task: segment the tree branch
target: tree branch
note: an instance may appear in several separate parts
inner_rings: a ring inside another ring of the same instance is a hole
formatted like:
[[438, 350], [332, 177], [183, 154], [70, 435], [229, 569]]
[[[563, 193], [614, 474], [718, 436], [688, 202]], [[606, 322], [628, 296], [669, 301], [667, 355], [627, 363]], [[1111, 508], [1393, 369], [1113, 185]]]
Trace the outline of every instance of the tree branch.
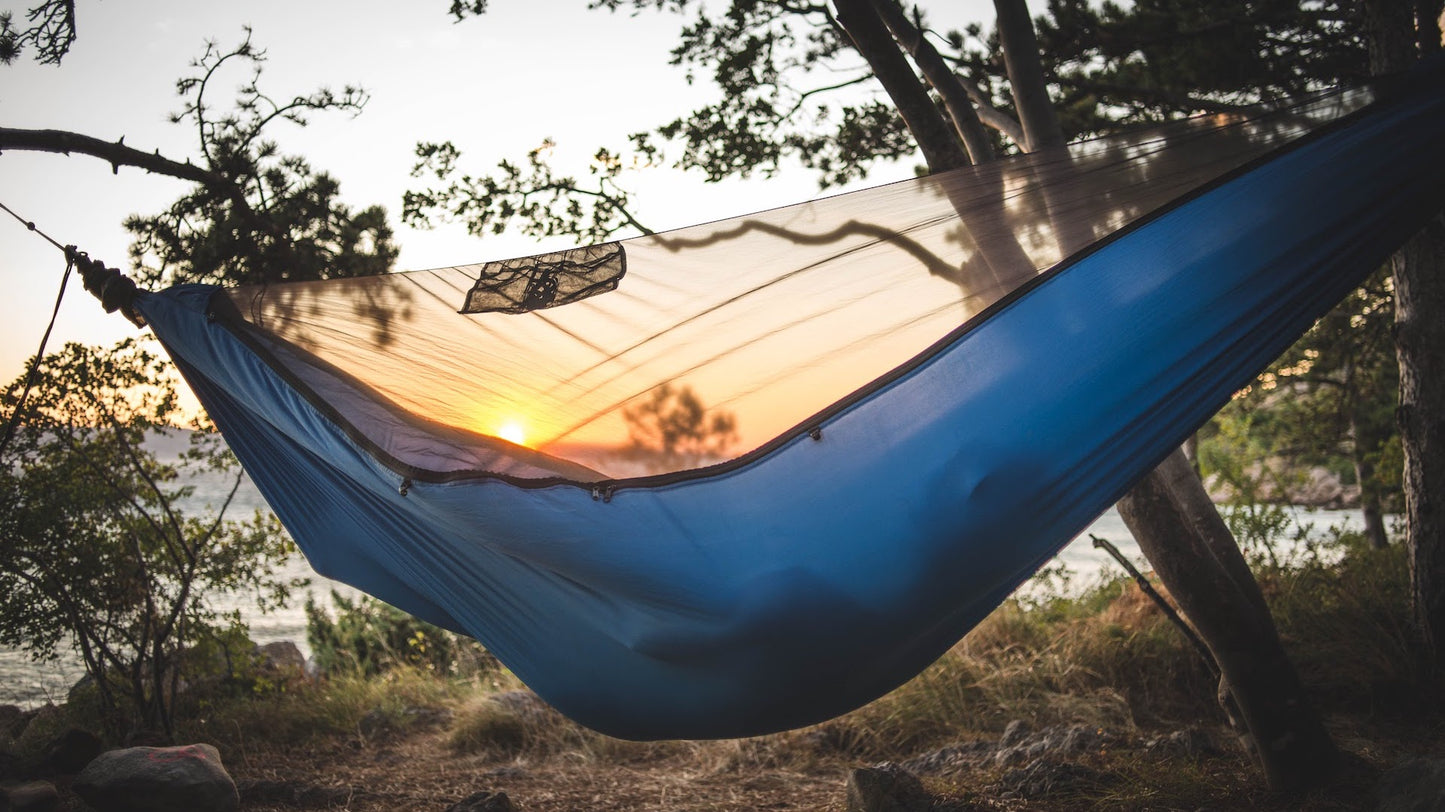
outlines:
[[138, 168], [148, 172], [177, 178], [211, 186], [230, 186], [229, 181], [222, 176], [187, 161], [182, 163], [164, 157], [159, 152], [147, 153], [125, 145], [123, 137], [114, 143], [78, 133], [51, 129], [35, 130], [0, 127], [0, 153], [9, 150], [40, 151], [69, 155], [80, 154], [101, 159], [111, 164], [114, 173], [122, 166]]
[[953, 123], [963, 141], [973, 163], [984, 163], [994, 159], [994, 151], [968, 93], [932, 44], [908, 18], [896, 0], [870, 0], [872, 6], [897, 41], [912, 58], [921, 71], [926, 81], [938, 92]]

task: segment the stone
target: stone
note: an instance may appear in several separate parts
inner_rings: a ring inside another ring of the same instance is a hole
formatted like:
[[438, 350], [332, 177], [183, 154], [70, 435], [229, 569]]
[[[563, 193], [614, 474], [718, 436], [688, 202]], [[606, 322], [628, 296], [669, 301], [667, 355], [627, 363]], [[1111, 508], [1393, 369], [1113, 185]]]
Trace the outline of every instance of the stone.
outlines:
[[516, 809], [505, 792], [479, 791], [448, 807], [444, 812], [516, 812]]
[[50, 812], [59, 808], [60, 798], [57, 788], [48, 781], [32, 781], [4, 790], [0, 790], [0, 795], [8, 804], [5, 808], [13, 812]]
[[96, 757], [101, 753], [104, 747], [100, 739], [94, 734], [78, 728], [68, 728], [53, 740], [41, 762], [40, 770], [48, 774], [74, 774], [79, 772]]
[[306, 673], [306, 659], [298, 647], [294, 642], [288, 640], [275, 642], [257, 646], [256, 653], [262, 668], [280, 671], [292, 671]]
[[1014, 732], [1012, 722], [1000, 742], [994, 757], [995, 764], [1003, 766], [1034, 761], [1047, 755], [1075, 755], [1087, 752], [1099, 752], [1117, 743], [1117, 736], [1102, 729], [1083, 725], [1046, 727], [1034, 732], [1021, 733]]
[[28, 721], [23, 710], [17, 706], [12, 704], [0, 705], [0, 739], [13, 738], [18, 737]]
[[1106, 784], [1109, 777], [1104, 773], [1081, 764], [1043, 759], [1037, 759], [1023, 768], [1014, 769], [1003, 775], [993, 789], [1006, 797], [1019, 797], [1030, 799], [1059, 794], [1065, 794]]
[[0, 749], [0, 781], [13, 780], [23, 778], [29, 771], [25, 762], [19, 755]]
[[193, 744], [179, 747], [137, 747], [105, 752], [90, 762], [72, 784], [72, 789], [99, 812], [189, 812], [193, 810], [209, 810], [213, 812], [231, 812], [240, 806], [237, 786], [222, 765], [219, 752], [209, 744]]
[[871, 767], [857, 768], [849, 772], [846, 789], [846, 812], [926, 812], [932, 807], [933, 799], [917, 777], [898, 765], [890, 762], [885, 762]]
[[1013, 720], [1008, 723], [999, 741], [999, 747], [1014, 747], [1021, 743], [1032, 731], [1028, 723], [1023, 720]]
[[1383, 775], [1377, 790], [1378, 802], [1378, 812], [1445, 812], [1445, 760], [1417, 757], [1402, 762]]
[[1167, 757], [1182, 757], [1194, 760], [1222, 754], [1223, 750], [1209, 733], [1198, 728], [1190, 727], [1149, 739], [1144, 744], [1145, 752], [1155, 755]]

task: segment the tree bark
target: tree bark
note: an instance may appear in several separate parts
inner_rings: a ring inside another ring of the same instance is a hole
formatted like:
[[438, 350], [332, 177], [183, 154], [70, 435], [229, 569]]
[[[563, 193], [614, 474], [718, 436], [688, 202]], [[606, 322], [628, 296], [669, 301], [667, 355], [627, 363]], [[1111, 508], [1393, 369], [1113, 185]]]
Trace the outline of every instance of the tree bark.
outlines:
[[[1397, 415], [1405, 461], [1403, 477], [1413, 616], [1421, 640], [1423, 660], [1437, 678], [1445, 677], [1445, 216], [1436, 217], [1390, 259], [1395, 295], [1395, 339], [1400, 378], [1400, 400]], [[1409, 69], [1421, 51], [1431, 53], [1440, 51], [1438, 15], [1442, 4], [1436, 0], [1366, 0], [1364, 7], [1371, 71], [1379, 75]]]
[[838, 21], [889, 95], [923, 153], [930, 170], [937, 172], [969, 165], [969, 159], [953, 128], [939, 116], [935, 105], [869, 0], [834, 0]]
[[1066, 145], [1056, 112], [1049, 98], [1036, 36], [1025, 0], [993, 0], [997, 16], [997, 28], [1004, 52], [1006, 68], [1015, 104], [1027, 143], [1026, 150], [1032, 152]]
[[908, 18], [896, 0], [872, 0], [872, 4], [889, 31], [919, 67], [928, 83], [938, 92], [951, 119], [968, 152], [970, 159], [976, 164], [991, 160], [995, 157], [993, 147], [965, 88], [949, 68], [939, 53]]
[[1176, 451], [1141, 481], [1117, 504], [1121, 515], [1160, 578], [1208, 646], [1222, 672], [1220, 697], [1246, 744], [1262, 766], [1271, 789], [1293, 791], [1319, 785], [1331, 775], [1339, 754], [1304, 692], [1295, 669], [1285, 653], [1262, 593], [1224, 522], [1203, 491], [1200, 480], [1182, 451]]
[[1425, 660], [1437, 678], [1445, 678], [1445, 215], [1439, 215], [1391, 259], [1395, 283], [1396, 347], [1400, 371], [1400, 404], [1397, 414], [1405, 460], [1403, 477], [1413, 616], [1422, 640]]

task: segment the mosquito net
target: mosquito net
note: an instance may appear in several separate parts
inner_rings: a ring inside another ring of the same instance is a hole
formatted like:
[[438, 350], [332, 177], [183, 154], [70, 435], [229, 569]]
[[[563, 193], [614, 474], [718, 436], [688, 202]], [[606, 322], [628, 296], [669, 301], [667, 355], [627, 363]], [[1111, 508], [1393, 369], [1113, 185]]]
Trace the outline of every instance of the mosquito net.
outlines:
[[822, 417], [899, 371], [1064, 257], [1097, 245], [1149, 213], [1196, 193], [1269, 152], [1369, 102], [1367, 91], [1319, 95], [1265, 114], [1204, 117], [728, 220], [602, 245], [523, 258], [357, 279], [232, 289], [229, 317], [270, 360], [360, 440], [413, 477], [439, 479], [485, 474], [520, 480], [589, 482], [666, 475], [733, 461], [817, 424]]

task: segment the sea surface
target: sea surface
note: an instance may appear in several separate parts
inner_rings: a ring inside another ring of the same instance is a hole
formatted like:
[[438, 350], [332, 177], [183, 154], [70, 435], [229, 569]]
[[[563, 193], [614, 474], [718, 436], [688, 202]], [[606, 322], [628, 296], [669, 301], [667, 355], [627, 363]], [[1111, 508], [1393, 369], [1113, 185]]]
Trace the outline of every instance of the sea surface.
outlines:
[[[1025, 585], [1021, 591], [1037, 595], [1047, 591], [1078, 591], [1104, 576], [1121, 574], [1122, 568], [1105, 551], [1094, 547], [1090, 537], [1094, 534], [1111, 542], [1128, 558], [1146, 570], [1141, 554], [1117, 513], [1111, 508], [1060, 552], [1045, 569], [1057, 571], [1062, 564], [1067, 578], [1038, 579]], [[286, 560], [278, 573], [284, 577], [308, 577], [312, 583], [307, 589], [295, 594], [289, 608], [261, 615], [247, 595], [228, 595], [216, 601], [220, 609], [238, 608], [248, 623], [252, 639], [260, 644], [290, 640], [309, 656], [303, 607], [309, 593], [323, 605], [329, 605], [331, 589], [351, 598], [360, 593], [353, 589], [316, 574], [301, 556]], [[24, 651], [0, 648], [0, 703], [29, 708], [51, 702], [63, 702], [70, 687], [84, 674], [78, 656], [70, 655], [53, 662], [34, 663]], [[1358, 530], [1362, 525], [1358, 511], [1335, 511], [1289, 508], [1290, 514], [1316, 538], [1323, 537], [1332, 526]], [[232, 477], [207, 474], [195, 478], [196, 494], [184, 508], [195, 509], [220, 503], [231, 486]], [[263, 498], [247, 478], [243, 480], [228, 515], [238, 518], [248, 517], [256, 510], [268, 510]], [[184, 446], [185, 438], [159, 438], [147, 444], [163, 459]]]

